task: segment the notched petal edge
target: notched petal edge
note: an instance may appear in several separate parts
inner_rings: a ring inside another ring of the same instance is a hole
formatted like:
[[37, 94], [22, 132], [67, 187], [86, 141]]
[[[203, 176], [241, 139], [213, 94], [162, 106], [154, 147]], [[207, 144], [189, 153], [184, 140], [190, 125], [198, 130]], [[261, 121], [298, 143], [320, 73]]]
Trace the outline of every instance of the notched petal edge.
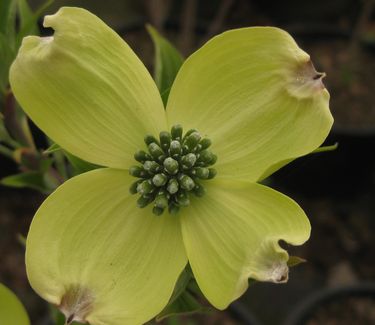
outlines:
[[291, 73], [288, 73], [287, 84], [287, 89], [292, 96], [299, 98], [308, 98], [320, 94], [324, 89], [327, 94], [329, 93], [325, 90], [325, 86], [322, 80], [327, 75], [323, 72], [316, 71], [315, 67], [310, 59], [299, 63], [291, 69]]
[[253, 259], [250, 263], [250, 265], [246, 267], [244, 272], [248, 278], [254, 279], [258, 281], [266, 282], [279, 283], [287, 283], [289, 276], [289, 269], [288, 265], [289, 255], [287, 251], [280, 247], [279, 240], [273, 239], [265, 240], [255, 253]]
[[70, 324], [74, 321], [86, 323], [86, 319], [89, 314], [93, 309], [94, 299], [94, 295], [92, 291], [79, 285], [73, 285], [68, 287], [61, 300], [61, 302], [58, 307], [63, 314], [65, 315], [66, 319], [66, 324]]

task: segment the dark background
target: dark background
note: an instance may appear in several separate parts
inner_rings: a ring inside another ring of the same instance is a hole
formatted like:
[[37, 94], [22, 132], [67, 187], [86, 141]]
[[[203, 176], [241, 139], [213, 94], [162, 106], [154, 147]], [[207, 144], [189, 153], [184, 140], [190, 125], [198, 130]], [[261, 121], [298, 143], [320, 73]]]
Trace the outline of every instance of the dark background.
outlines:
[[[299, 159], [278, 172], [272, 177], [270, 185], [295, 199], [305, 210], [311, 221], [313, 230], [311, 239], [302, 247], [288, 248], [292, 254], [304, 257], [308, 262], [292, 269], [289, 282], [284, 285], [276, 285], [257, 283], [251, 286], [246, 294], [226, 312], [216, 312], [206, 316], [193, 316], [180, 321], [185, 324], [257, 324], [249, 321], [251, 317], [257, 318], [259, 324], [271, 325], [286, 324], [330, 325], [375, 324], [375, 296], [374, 285], [375, 269], [374, 236], [375, 218], [375, 38], [374, 1], [332, 0], [303, 1], [299, 0], [276, 1], [266, 0], [178, 1], [155, 0], [133, 1], [118, 0], [96, 1], [65, 1], [61, 0], [52, 5], [48, 12], [54, 13], [61, 5], [81, 6], [94, 12], [122, 35], [148, 67], [152, 70], [153, 46], [144, 26], [148, 21], [174, 43], [186, 57], [212, 36], [227, 29], [257, 25], [269, 25], [281, 27], [291, 33], [301, 47], [310, 54], [318, 71], [324, 71], [328, 74], [324, 81], [331, 94], [331, 109], [335, 119], [335, 124], [325, 144], [340, 143], [337, 151], [317, 154]], [[23, 248], [18, 239], [18, 234], [26, 235], [33, 214], [43, 199], [43, 195], [27, 190], [14, 190], [2, 187], [0, 193], [0, 280], [15, 291], [24, 303], [32, 318], [32, 324], [48, 324], [48, 315], [46, 306], [32, 291], [27, 282], [23, 257]], [[1, 157], [0, 176], [5, 176], [15, 172], [17, 168], [11, 161]], [[312, 303], [316, 295], [325, 296], [324, 301]], [[301, 308], [305, 310], [303, 320], [296, 322]], [[41, 1], [31, 1], [32, 6], [36, 7]]]

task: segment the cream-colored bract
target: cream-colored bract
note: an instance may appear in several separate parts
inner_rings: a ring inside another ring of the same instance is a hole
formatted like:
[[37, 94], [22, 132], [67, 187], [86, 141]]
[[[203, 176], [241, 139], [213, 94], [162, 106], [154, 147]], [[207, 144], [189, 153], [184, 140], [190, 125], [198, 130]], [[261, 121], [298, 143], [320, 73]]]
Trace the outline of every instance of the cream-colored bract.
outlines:
[[0, 324], [9, 325], [31, 325], [26, 311], [24, 307], [15, 294], [2, 284], [0, 282]]
[[[321, 81], [322, 76], [314, 70], [309, 58], [286, 32], [272, 27], [247, 28], [229, 31], [214, 38], [186, 60], [175, 79], [165, 112], [158, 90], [146, 69], [124, 41], [98, 18], [85, 10], [77, 8], [61, 8], [56, 15], [46, 17], [45, 24], [56, 31], [52, 38], [27, 37], [10, 71], [11, 86], [16, 97], [34, 122], [63, 148], [88, 161], [108, 167], [78, 176], [66, 182], [44, 202], [33, 220], [27, 240], [26, 266], [31, 285], [45, 299], [59, 306], [69, 319], [88, 321], [92, 325], [140, 324], [152, 318], [167, 304], [178, 276], [185, 266], [188, 258], [202, 292], [215, 307], [223, 309], [246, 290], [248, 276], [261, 281], [286, 282], [288, 253], [278, 246], [279, 239], [298, 246], [309, 238], [310, 226], [307, 217], [295, 202], [280, 193], [255, 183], [289, 161], [313, 151], [324, 141], [332, 125], [332, 117], [328, 109], [329, 95]], [[213, 141], [213, 150], [218, 156], [216, 179], [206, 182], [207, 195], [195, 200], [177, 216], [154, 216], [149, 207], [142, 210], [136, 207], [136, 197], [129, 195], [128, 190], [134, 179], [127, 175], [135, 150], [143, 148], [143, 137], [147, 132], [156, 135], [178, 122], [186, 129], [196, 128]]]
[[[280, 161], [289, 160], [309, 153], [319, 146], [327, 136], [333, 121], [328, 106], [329, 94], [322, 84], [321, 78], [313, 79], [317, 74], [312, 65], [308, 54], [301, 50], [290, 35], [280, 29], [268, 27], [255, 27], [229, 31], [214, 38], [189, 57], [179, 71], [170, 93], [167, 110], [169, 124], [180, 123], [188, 128], [195, 128], [208, 135], [213, 142], [213, 150], [219, 158], [215, 166], [218, 170], [219, 177], [237, 178], [257, 182], [269, 168]], [[301, 73], [310, 77], [302, 78]]]
[[291, 244], [300, 245], [308, 239], [310, 234], [310, 224], [302, 209], [292, 200], [282, 194], [262, 185], [246, 182], [215, 179], [206, 185], [207, 193], [204, 200], [196, 199], [188, 208], [181, 211], [182, 233], [189, 261], [199, 286], [209, 301], [216, 307], [223, 310], [231, 302], [236, 299], [246, 291], [249, 278], [277, 283], [287, 282], [288, 276], [288, 253], [278, 246], [278, 241], [283, 240]]
[[72, 314], [77, 321], [88, 321], [92, 324], [142, 324], [157, 314], [167, 303], [172, 293], [178, 277], [186, 265], [187, 261], [178, 218], [167, 215], [162, 218], [157, 218], [147, 210], [136, 208], [134, 199], [129, 192], [128, 187], [133, 180], [127, 171], [103, 168], [80, 175], [67, 181], [48, 197], [37, 212], [32, 224], [27, 240], [26, 253], [27, 274], [33, 288], [45, 299], [60, 307], [68, 319]]
[[46, 16], [43, 26], [55, 29], [54, 37], [45, 37], [29, 36], [24, 39], [16, 60], [11, 68], [10, 77], [11, 86], [18, 100], [25, 111], [49, 137], [65, 149], [83, 159], [99, 165], [126, 169], [134, 162], [133, 155], [143, 143], [143, 138], [146, 133], [157, 135], [160, 129], [166, 129], [166, 122], [163, 105], [157, 88], [146, 68], [126, 43], [112, 30], [97, 17], [82, 9], [70, 8], [63, 8], [53, 16]]

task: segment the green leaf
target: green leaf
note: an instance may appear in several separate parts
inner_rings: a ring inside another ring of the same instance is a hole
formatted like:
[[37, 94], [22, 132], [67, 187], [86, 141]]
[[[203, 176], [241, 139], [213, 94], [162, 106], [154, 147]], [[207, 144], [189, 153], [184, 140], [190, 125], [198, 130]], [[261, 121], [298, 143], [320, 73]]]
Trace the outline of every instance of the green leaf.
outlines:
[[29, 325], [30, 323], [27, 313], [24, 307], [15, 294], [10, 290], [2, 284], [0, 282], [0, 324], [5, 325]]
[[0, 184], [11, 187], [20, 188], [29, 188], [37, 190], [43, 193], [49, 193], [51, 190], [50, 186], [47, 186], [45, 179], [45, 174], [38, 172], [27, 172], [13, 175], [5, 177], [6, 178], [1, 179]]
[[7, 142], [7, 140], [11, 139], [11, 138], [4, 124], [4, 121], [1, 115], [0, 117], [0, 141]]
[[48, 0], [43, 3], [35, 12], [32, 12], [28, 4], [27, 0], [18, 0], [18, 8], [20, 19], [20, 26], [19, 31], [17, 35], [16, 42], [18, 48], [23, 38], [28, 35], [39, 35], [39, 29], [37, 24], [38, 20], [44, 12], [55, 0]]
[[166, 105], [171, 87], [178, 72], [183, 62], [183, 57], [173, 45], [166, 39], [159, 34], [155, 28], [150, 25], [146, 25], [147, 30], [153, 41], [155, 50], [154, 71], [154, 78], [156, 83], [158, 87], [163, 100], [164, 105]]
[[333, 151], [337, 149], [339, 144], [338, 143], [337, 141], [335, 144], [328, 146], [322, 146], [314, 150], [311, 154], [326, 152], [328, 152]]
[[7, 38], [4, 34], [0, 34], [0, 91], [2, 95], [2, 97], [5, 97], [5, 94], [8, 84], [9, 69], [12, 62], [16, 55], [16, 52], [11, 42], [9, 42]]
[[20, 25], [19, 29], [22, 36], [27, 34], [28, 35], [38, 34], [39, 32], [37, 24], [37, 19], [38, 19], [32, 11], [29, 6], [27, 0], [17, 0]]
[[60, 146], [58, 144], [54, 143], [52, 145], [42, 152], [45, 154], [48, 154], [58, 151], [62, 150]]
[[16, 8], [17, 0], [1, 0], [0, 3], [0, 34], [5, 35], [7, 36], [8, 40], [12, 40], [15, 34], [16, 20]]
[[156, 317], [156, 321], [161, 321], [168, 317], [179, 315], [189, 315], [197, 313], [201, 313], [213, 310], [203, 306], [198, 302], [194, 296], [187, 291], [184, 291], [174, 302], [170, 304]]
[[169, 304], [174, 302], [186, 289], [192, 277], [190, 272], [188, 270], [184, 269], [184, 270], [181, 274], [178, 280], [173, 293], [170, 299], [170, 300]]
[[97, 165], [91, 163], [81, 159], [66, 151], [64, 151], [64, 153], [71, 165], [73, 166], [74, 170], [74, 175], [76, 175], [84, 173], [94, 169], [101, 168], [101, 166]]
[[159, 315], [156, 316], [156, 321], [160, 321], [168, 317], [179, 315], [183, 315], [192, 314], [199, 312], [204, 312], [212, 310], [204, 306], [196, 300], [194, 296], [203, 296], [199, 288], [193, 278], [193, 275], [190, 267], [188, 265], [181, 274], [178, 280], [171, 298], [168, 304]]
[[[295, 158], [290, 158], [292, 159], [287, 159], [279, 162], [269, 167], [263, 174], [260, 178], [259, 181], [263, 182], [266, 179], [276, 171], [280, 169], [295, 160], [297, 159]], [[308, 154], [309, 155], [315, 154], [317, 153], [328, 152], [336, 150], [338, 147], [338, 143], [335, 143], [334, 145], [318, 147], [318, 148]]]
[[287, 263], [288, 267], [293, 267], [306, 262], [306, 260], [297, 256], [289, 256], [288, 262]]
[[58, 144], [54, 143], [42, 153], [47, 154], [55, 154], [60, 151], [63, 153], [68, 160], [71, 165], [73, 169], [73, 174], [76, 175], [87, 172], [95, 169], [100, 168], [103, 166], [96, 165], [81, 159], [66, 151], [61, 148]]

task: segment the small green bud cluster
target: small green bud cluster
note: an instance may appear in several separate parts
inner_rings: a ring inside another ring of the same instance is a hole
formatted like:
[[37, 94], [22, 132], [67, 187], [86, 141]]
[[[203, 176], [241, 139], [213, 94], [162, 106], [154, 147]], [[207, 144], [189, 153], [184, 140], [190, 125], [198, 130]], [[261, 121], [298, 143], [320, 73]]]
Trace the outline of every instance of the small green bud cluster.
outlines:
[[198, 131], [194, 129], [190, 130], [183, 135], [183, 129], [181, 125], [175, 125], [171, 128], [171, 132], [161, 131], [158, 139], [148, 134], [144, 139], [149, 151], [138, 150], [133, 157], [142, 165], [132, 166], [129, 170], [130, 175], [140, 178], [130, 186], [130, 192], [133, 194], [141, 194], [136, 204], [141, 208], [153, 203], [153, 213], [160, 216], [167, 209], [172, 214], [176, 214], [181, 207], [188, 206], [190, 203], [189, 195], [192, 193], [198, 197], [204, 196], [205, 190], [201, 181], [211, 179], [216, 176], [216, 170], [210, 167], [216, 162], [217, 158], [209, 149], [211, 142], [208, 138], [202, 138]]

